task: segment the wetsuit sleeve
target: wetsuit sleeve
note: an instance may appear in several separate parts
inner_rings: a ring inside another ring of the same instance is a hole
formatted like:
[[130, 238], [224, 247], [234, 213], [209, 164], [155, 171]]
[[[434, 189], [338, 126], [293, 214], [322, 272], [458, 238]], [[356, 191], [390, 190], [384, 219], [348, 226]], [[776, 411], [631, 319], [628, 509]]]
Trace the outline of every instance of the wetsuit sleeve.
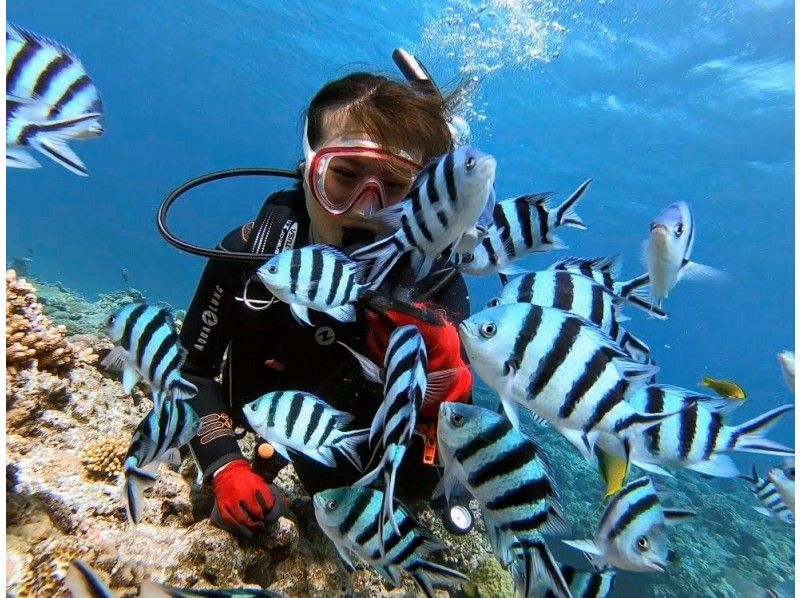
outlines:
[[[182, 367], [182, 374], [198, 387], [198, 393], [191, 401], [191, 405], [201, 418], [202, 426], [190, 444], [194, 456], [205, 477], [209, 477], [221, 466], [242, 456], [233, 428], [230, 406], [225, 401], [220, 383], [214, 379], [219, 375], [224, 354], [230, 340], [232, 324], [230, 314], [237, 290], [241, 287], [243, 270], [238, 263], [212, 259], [207, 263], [181, 328], [181, 343], [187, 351], [187, 358]], [[241, 251], [243, 247], [243, 229], [236, 228], [221, 242], [220, 248]]]

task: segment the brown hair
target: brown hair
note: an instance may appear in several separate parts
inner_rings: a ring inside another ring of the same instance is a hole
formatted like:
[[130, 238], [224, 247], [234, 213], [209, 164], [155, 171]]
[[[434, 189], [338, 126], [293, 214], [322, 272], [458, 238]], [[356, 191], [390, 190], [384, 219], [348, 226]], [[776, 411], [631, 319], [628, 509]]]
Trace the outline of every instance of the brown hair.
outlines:
[[434, 94], [422, 94], [409, 85], [382, 75], [363, 72], [356, 72], [326, 84], [313, 98], [306, 112], [308, 120], [308, 137], [311, 147], [316, 149], [323, 132], [323, 125], [329, 123], [331, 118], [346, 118], [362, 130], [375, 142], [387, 149], [404, 150], [422, 158], [422, 164], [452, 149], [452, 140], [446, 119], [453, 96], [444, 97]]

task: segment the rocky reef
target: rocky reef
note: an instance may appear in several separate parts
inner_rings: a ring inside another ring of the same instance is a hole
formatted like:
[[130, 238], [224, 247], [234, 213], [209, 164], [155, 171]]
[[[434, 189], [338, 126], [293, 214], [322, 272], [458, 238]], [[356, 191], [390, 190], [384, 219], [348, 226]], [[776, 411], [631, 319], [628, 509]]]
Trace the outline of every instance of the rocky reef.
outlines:
[[[419, 590], [407, 576], [399, 589], [388, 588], [377, 574], [366, 567], [347, 574], [332, 545], [315, 524], [312, 504], [289, 466], [282, 471], [277, 481], [290, 498], [291, 512], [250, 543], [241, 543], [208, 522], [212, 498], [198, 482], [196, 468], [188, 455], [177, 469], [162, 465], [157, 484], [145, 493], [143, 522], [133, 529], [127, 525], [120, 468], [131, 434], [151, 405], [140, 387], [127, 396], [117, 378], [98, 368], [99, 356], [111, 346], [102, 334], [103, 322], [119, 305], [143, 298], [133, 289], [88, 301], [58, 285], [30, 284], [10, 270], [7, 274], [7, 421], [6, 426], [7, 596], [67, 596], [62, 582], [69, 562], [78, 555], [95, 569], [120, 596], [136, 596], [139, 583], [148, 578], [180, 587], [263, 587], [285, 596], [416, 596]], [[619, 573], [616, 595], [657, 596], [736, 596], [724, 575], [731, 565], [765, 588], [793, 576], [794, 549], [791, 529], [772, 522], [753, 511], [754, 499], [739, 480], [707, 480], [690, 473], [682, 473], [661, 483], [671, 489], [668, 504], [696, 509], [695, 519], [670, 531], [677, 560], [666, 573], [655, 575]], [[529, 430], [549, 452], [574, 538], [591, 537], [602, 509], [600, 477], [562, 438], [551, 430], [533, 427]], [[449, 535], [433, 512], [422, 504], [417, 512], [421, 522], [452, 547], [441, 562], [471, 575], [471, 582], [455, 595], [480, 598], [513, 596], [511, 579], [490, 553], [481, 521], [471, 533], [460, 538]], [[584, 557], [553, 539], [550, 544], [558, 558], [587, 569]], [[479, 400], [491, 401], [491, 395], [478, 392]], [[252, 451], [251, 436], [245, 444]]]

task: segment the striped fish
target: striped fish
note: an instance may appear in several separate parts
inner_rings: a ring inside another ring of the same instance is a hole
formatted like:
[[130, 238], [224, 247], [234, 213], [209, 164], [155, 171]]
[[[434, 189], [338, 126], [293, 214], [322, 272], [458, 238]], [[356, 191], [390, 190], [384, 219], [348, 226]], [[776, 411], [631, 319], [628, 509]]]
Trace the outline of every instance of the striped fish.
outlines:
[[794, 526], [794, 517], [793, 513], [778, 492], [774, 484], [768, 479], [760, 477], [755, 465], [752, 465], [752, 476], [738, 476], [742, 479], [748, 482], [752, 491], [758, 499], [762, 505], [761, 507], [752, 507], [758, 512], [781, 523]]
[[[717, 405], [731, 404], [731, 401], [703, 395], [680, 387], [659, 384], [637, 389], [628, 395], [628, 402], [634, 410], [650, 414], [657, 414], [666, 411], [681, 411], [646, 430], [643, 435], [631, 440], [631, 462], [641, 468], [653, 473], [666, 474], [662, 467], [684, 467], [707, 475], [719, 477], [734, 477], [739, 475], [739, 470], [726, 451], [750, 452], [781, 456], [794, 456], [794, 450], [763, 437], [764, 433], [781, 417], [793, 409], [793, 405], [784, 405], [773, 409], [740, 425], [732, 426], [725, 424], [722, 411]], [[614, 441], [606, 443], [601, 440], [600, 445], [607, 450], [614, 451]]]
[[186, 358], [186, 351], [181, 345], [172, 315], [164, 308], [141, 303], [126, 305], [110, 316], [107, 322], [108, 333], [115, 346], [100, 363], [105, 368], [123, 372], [123, 386], [126, 393], [130, 393], [139, 379], [145, 380], [151, 387], [156, 410], [159, 410], [162, 397], [167, 397], [173, 400], [192, 398], [197, 392], [196, 386], [182, 377], [180, 370]]
[[511, 264], [527, 254], [566, 248], [565, 244], [552, 233], [555, 228], [563, 226], [585, 229], [585, 224], [573, 209], [591, 182], [591, 178], [581, 184], [560, 206], [553, 209], [549, 202], [550, 193], [526, 195], [502, 201], [496, 204], [493, 214], [493, 222], [486, 235], [471, 253], [460, 255], [458, 260], [460, 269], [465, 273], [478, 276], [497, 273], [506, 274], [515, 274], [521, 271]]
[[519, 429], [518, 405], [522, 405], [557, 429], [591, 461], [594, 443], [602, 431], [621, 439], [638, 436], [643, 430], [669, 417], [672, 413], [652, 414], [636, 411], [624, 398], [658, 370], [653, 366], [635, 363], [611, 340], [586, 320], [557, 309], [519, 303], [490, 308], [473, 315], [459, 325], [460, 335], [472, 366], [481, 378], [498, 393], [506, 413], [515, 427]]
[[[317, 521], [324, 533], [332, 540], [339, 554], [350, 570], [356, 569], [351, 560], [353, 554], [372, 567], [395, 587], [400, 584], [400, 570], [410, 573], [427, 598], [434, 598], [434, 586], [454, 586], [469, 579], [458, 571], [425, 560], [432, 554], [443, 551], [448, 548], [424, 529], [403, 504], [397, 503], [395, 517], [400, 529], [399, 535], [387, 524], [381, 530], [378, 525], [378, 516], [383, 507], [383, 497], [380, 491], [363, 487], [345, 487], [325, 490], [314, 495], [313, 502]], [[382, 539], [385, 551], [379, 548]]]
[[[264, 598], [280, 598], [277, 594], [271, 591], [250, 589], [182, 589], [157, 583], [152, 581], [144, 581], [140, 587], [138, 596], [150, 598], [191, 598], [195, 597], [224, 598], [245, 598], [249, 597]], [[117, 594], [110, 590], [97, 572], [80, 559], [75, 559], [70, 566], [65, 577], [65, 585], [74, 598], [115, 598]]]
[[612, 498], [602, 515], [593, 540], [563, 541], [567, 544], [583, 551], [592, 563], [599, 568], [609, 565], [619, 569], [644, 572], [663, 572], [667, 565], [669, 552], [667, 530], [667, 525], [679, 523], [693, 515], [693, 511], [663, 508], [650, 478], [643, 477], [629, 483]]
[[602, 285], [616, 295], [621, 297], [650, 315], [659, 319], [666, 319], [669, 315], [662, 309], [650, 304], [649, 300], [650, 292], [650, 277], [646, 272], [632, 279], [625, 281], [617, 281], [619, 270], [619, 256], [608, 257], [586, 258], [569, 257], [555, 262], [547, 269], [559, 271], [573, 272], [587, 277]]
[[187, 401], [164, 401], [160, 410], [152, 409], [137, 427], [123, 462], [128, 518], [131, 523], [138, 524], [141, 519], [141, 506], [143, 491], [155, 482], [159, 464], [165, 462], [180, 463], [179, 448], [189, 442], [197, 433], [201, 425], [200, 417]]
[[[582, 571], [568, 565], [561, 565], [560, 569], [564, 578], [567, 582], [573, 598], [605, 598], [610, 595], [615, 582], [616, 572], [612, 570], [597, 572]], [[544, 594], [544, 598], [555, 598], [556, 596], [550, 589]]]
[[795, 470], [794, 457], [785, 460], [783, 467], [774, 467], [769, 470], [767, 476], [768, 480], [772, 483], [788, 508], [794, 515], [795, 509]]
[[251, 426], [259, 436], [270, 443], [277, 452], [291, 462], [287, 449], [291, 449], [329, 467], [337, 467], [333, 452], [337, 450], [361, 472], [362, 467], [356, 448], [367, 439], [367, 429], [350, 431], [343, 430], [353, 419], [352, 415], [336, 410], [314, 395], [306, 392], [298, 391], [279, 391], [268, 393], [245, 405], [243, 412]]
[[288, 304], [293, 315], [301, 322], [310, 325], [308, 308], [322, 312], [341, 322], [351, 322], [356, 320], [355, 308], [352, 304], [358, 297], [361, 292], [371, 287], [361, 282], [369, 264], [354, 261], [340, 251], [328, 245], [316, 244], [297, 249], [283, 251], [269, 260], [257, 270], [257, 276], [275, 297]]
[[76, 174], [83, 176], [87, 175], [86, 167], [78, 156], [65, 143], [71, 139], [78, 137], [96, 125], [100, 113], [89, 113], [67, 118], [48, 120], [46, 116], [49, 108], [41, 99], [29, 99], [6, 95], [6, 145], [7, 167], [26, 168], [30, 169], [40, 167], [39, 162], [28, 152], [28, 148], [37, 150]]
[[546, 270], [528, 273], [510, 280], [505, 286], [500, 297], [487, 303], [487, 307], [512, 303], [529, 303], [564, 310], [584, 318], [592, 323], [619, 345], [635, 362], [649, 364], [653, 363], [649, 347], [618, 324], [628, 318], [621, 314], [625, 298], [614, 294], [604, 286], [585, 276], [569, 271]]
[[[7, 22], [6, 49], [7, 139], [9, 135], [9, 95], [23, 101], [32, 101], [36, 106], [35, 111], [24, 111], [27, 118], [20, 114], [15, 125], [15, 136], [31, 143], [17, 143], [22, 146], [30, 145], [78, 174], [86, 175], [85, 167], [73, 152], [66, 147], [66, 140], [96, 137], [103, 134], [103, 106], [97, 89], [78, 58], [68, 49], [59, 43]], [[31, 118], [31, 114], [36, 115], [28, 124], [38, 126], [51, 125], [53, 129], [41, 131], [34, 137], [32, 129], [22, 134], [20, 123]], [[20, 155], [22, 151], [18, 148], [11, 154]], [[59, 129], [55, 124], [59, 122], [64, 123]], [[33, 158], [28, 161], [22, 164], [32, 164]]]
[[402, 255], [411, 252], [411, 264], [417, 281], [428, 275], [434, 262], [445, 251], [449, 255], [464, 235], [475, 226], [492, 192], [495, 175], [496, 161], [494, 157], [483, 153], [471, 146], [462, 146], [430, 162], [417, 176], [406, 200], [396, 205], [385, 208], [374, 216], [385, 226], [397, 232], [390, 236], [353, 252], [353, 259], [372, 261], [370, 280], [378, 286]]
[[370, 446], [376, 446], [376, 440], [379, 436], [384, 453], [375, 468], [359, 480], [355, 485], [366, 485], [372, 483], [382, 471], [384, 475], [384, 506], [379, 516], [379, 524], [382, 528], [387, 517], [393, 529], [399, 535], [398, 523], [394, 519], [393, 499], [397, 473], [415, 429], [417, 417], [421, 409], [427, 386], [427, 356], [425, 343], [418, 329], [411, 324], [395, 328], [389, 338], [384, 360], [383, 380], [384, 400], [374, 416], [369, 436]]
[[526, 597], [533, 597], [536, 585], [540, 582], [552, 588], [560, 596], [570, 596], [569, 588], [543, 538], [543, 533], [554, 534], [565, 532], [568, 528], [562, 514], [557, 492], [549, 467], [539, 446], [516, 430], [505, 417], [481, 407], [464, 403], [446, 402], [440, 405], [437, 432], [438, 445], [444, 467], [443, 489], [448, 502], [455, 483], [462, 484], [479, 503], [492, 550], [503, 566], [515, 563], [512, 568], [518, 593]]

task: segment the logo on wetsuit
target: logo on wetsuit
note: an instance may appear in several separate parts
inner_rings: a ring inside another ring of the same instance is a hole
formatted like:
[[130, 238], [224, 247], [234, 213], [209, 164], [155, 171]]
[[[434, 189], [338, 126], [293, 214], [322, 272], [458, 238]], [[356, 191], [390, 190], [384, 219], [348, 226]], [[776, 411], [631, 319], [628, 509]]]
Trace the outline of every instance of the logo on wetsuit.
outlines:
[[233, 424], [231, 419], [226, 413], [211, 413], [201, 418], [201, 427], [197, 434], [201, 445], [204, 445], [223, 436], [235, 436], [233, 429]]
[[202, 352], [206, 347], [211, 329], [218, 324], [219, 319], [217, 314], [224, 290], [222, 286], [218, 285], [215, 288], [208, 306], [201, 314], [201, 319], [204, 325], [201, 330], [199, 335], [193, 347]]
[[318, 344], [325, 346], [331, 345], [335, 340], [335, 334], [332, 328], [326, 326], [317, 328], [315, 335], [315, 339]]

